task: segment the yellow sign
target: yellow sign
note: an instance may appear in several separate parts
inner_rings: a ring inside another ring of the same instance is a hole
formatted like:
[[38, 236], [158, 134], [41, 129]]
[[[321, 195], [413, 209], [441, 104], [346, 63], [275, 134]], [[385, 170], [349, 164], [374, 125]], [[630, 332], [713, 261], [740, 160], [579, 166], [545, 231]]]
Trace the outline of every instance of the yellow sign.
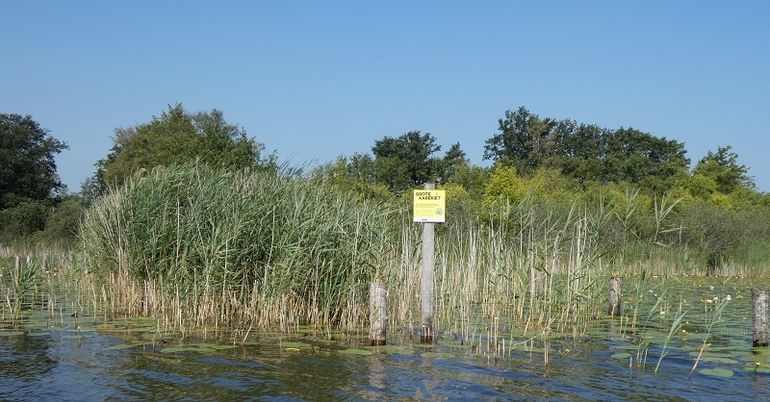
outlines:
[[446, 206], [446, 196], [444, 190], [414, 190], [413, 207], [413, 222], [426, 222], [441, 223], [445, 222]]

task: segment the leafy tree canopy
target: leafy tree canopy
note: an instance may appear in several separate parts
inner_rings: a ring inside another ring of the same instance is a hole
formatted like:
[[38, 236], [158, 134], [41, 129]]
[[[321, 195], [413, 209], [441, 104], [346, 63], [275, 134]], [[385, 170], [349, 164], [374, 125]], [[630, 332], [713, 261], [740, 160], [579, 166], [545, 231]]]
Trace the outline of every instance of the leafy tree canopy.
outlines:
[[68, 147], [66, 144], [54, 138], [30, 116], [24, 116], [16, 114], [0, 114], [0, 210], [16, 206], [27, 201], [43, 201], [51, 199], [55, 191], [64, 188], [56, 172], [55, 156]]
[[154, 117], [150, 122], [137, 125], [133, 127], [116, 129], [113, 148], [106, 158], [98, 162], [96, 175], [84, 183], [82, 191], [86, 198], [92, 198], [102, 192], [107, 185], [120, 184], [128, 177], [144, 169], [151, 169], [155, 167], [181, 164], [196, 161], [229, 169], [238, 169], [272, 163], [272, 156], [266, 160], [260, 159], [264, 146], [247, 136], [245, 130], [226, 122], [222, 112], [216, 109], [209, 112], [188, 113], [181, 104], [172, 105], [158, 117]]
[[701, 176], [706, 179], [710, 179], [715, 183], [717, 191], [724, 194], [730, 194], [743, 187], [748, 188], [754, 188], [754, 184], [752, 179], [748, 174], [748, 168], [738, 163], [738, 155], [732, 151], [730, 146], [719, 147], [715, 153], [710, 151], [705, 157], [698, 162], [693, 172], [693, 176]]
[[375, 157], [374, 162], [375, 177], [378, 183], [385, 184], [392, 192], [399, 193], [428, 182], [446, 182], [454, 172], [457, 166], [466, 163], [465, 154], [460, 147], [459, 143], [453, 144], [443, 158], [432, 156], [441, 150], [441, 146], [437, 144], [436, 138], [429, 133], [423, 134], [419, 131], [411, 131], [397, 138], [389, 137], [376, 141], [372, 150]]
[[638, 184], [657, 192], [664, 191], [673, 185], [673, 177], [681, 173], [686, 173], [689, 162], [683, 143], [658, 137], [630, 128], [610, 130], [593, 125], [581, 124], [571, 120], [557, 120], [539, 117], [522, 107], [515, 111], [507, 111], [503, 119], [498, 120], [499, 132], [486, 141], [484, 158], [493, 160], [502, 165], [514, 167], [520, 175], [527, 176], [542, 168], [553, 168], [580, 182], [618, 183], [622, 182]]

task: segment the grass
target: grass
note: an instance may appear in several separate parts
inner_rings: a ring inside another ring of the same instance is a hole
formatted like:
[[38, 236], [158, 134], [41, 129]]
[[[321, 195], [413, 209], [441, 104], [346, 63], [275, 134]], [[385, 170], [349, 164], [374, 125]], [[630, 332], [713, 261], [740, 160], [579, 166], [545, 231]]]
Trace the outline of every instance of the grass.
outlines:
[[322, 181], [283, 177], [275, 174], [254, 172], [224, 173], [205, 166], [194, 166], [156, 170], [101, 199], [85, 216], [80, 230], [86, 264], [109, 284], [110, 297], [134, 312], [161, 316], [180, 327], [245, 323], [260, 326], [279, 324], [283, 329], [299, 322], [355, 328], [368, 313], [365, 309], [368, 285], [381, 269], [383, 244], [387, 244], [387, 209], [380, 205], [369, 205], [330, 188]]

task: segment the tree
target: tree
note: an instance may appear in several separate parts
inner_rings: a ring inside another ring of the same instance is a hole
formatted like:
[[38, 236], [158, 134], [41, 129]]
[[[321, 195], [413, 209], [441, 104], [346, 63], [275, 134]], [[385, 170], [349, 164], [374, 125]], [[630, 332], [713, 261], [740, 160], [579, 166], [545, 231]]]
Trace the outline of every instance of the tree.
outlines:
[[16, 114], [0, 114], [0, 210], [16, 206], [23, 202], [34, 201], [48, 201], [54, 196], [54, 192], [63, 187], [57, 174], [54, 157], [68, 146], [64, 143], [54, 138], [29, 115], [23, 116]]
[[377, 141], [372, 149], [375, 158], [374, 163], [374, 169], [377, 182], [387, 185], [392, 192], [399, 193], [428, 182], [446, 182], [453, 173], [457, 165], [465, 162], [465, 154], [461, 149], [459, 144], [454, 143], [443, 159], [432, 155], [441, 150], [441, 146], [437, 144], [436, 138], [429, 133], [423, 134], [419, 131], [410, 131], [397, 138], [387, 137]]
[[545, 164], [551, 168], [560, 169], [564, 175], [575, 179], [582, 184], [593, 181], [598, 182], [605, 181], [602, 174], [607, 130], [595, 125], [579, 124], [571, 120], [564, 120], [558, 122], [554, 128], [554, 133], [557, 150], [556, 155]]
[[689, 163], [683, 143], [658, 137], [632, 128], [621, 128], [605, 134], [606, 149], [604, 153], [604, 181], [618, 183], [623, 182], [641, 185], [644, 189], [657, 193], [661, 193], [671, 188], [674, 183], [674, 179], [679, 173], [686, 172]]
[[699, 161], [693, 171], [693, 175], [699, 175], [712, 180], [716, 183], [716, 190], [723, 194], [729, 194], [742, 187], [750, 188], [754, 188], [754, 184], [752, 179], [748, 174], [748, 168], [744, 165], [738, 164], [738, 155], [732, 151], [730, 146], [718, 147], [716, 153], [709, 151], [706, 156]]
[[557, 148], [551, 131], [557, 122], [550, 119], [542, 119], [522, 106], [514, 112], [506, 110], [504, 119], [498, 119], [499, 133], [487, 140], [484, 149], [484, 159], [489, 159], [500, 162], [507, 166], [514, 166], [519, 174], [526, 175], [534, 171], [547, 159], [553, 156]]
[[521, 106], [516, 112], [506, 111], [504, 119], [498, 120], [499, 132], [486, 141], [484, 157], [504, 166], [511, 166], [523, 177], [529, 177], [542, 168], [555, 169], [585, 186], [589, 182], [638, 184], [647, 190], [658, 193], [669, 189], [673, 184], [672, 177], [686, 172], [689, 161], [685, 156], [684, 144], [658, 137], [630, 128], [608, 130], [595, 125], [579, 124], [572, 120], [557, 120], [539, 117]]
[[466, 157], [466, 153], [462, 150], [459, 143], [454, 143], [446, 153], [440, 164], [439, 175], [438, 173], [437, 181], [444, 183], [448, 182], [456, 174], [457, 170], [460, 166], [467, 165], [468, 161]]
[[275, 164], [272, 158], [260, 159], [264, 146], [249, 137], [243, 129], [227, 123], [221, 111], [215, 110], [193, 114], [187, 113], [181, 104], [175, 104], [149, 122], [132, 127], [116, 129], [113, 148], [106, 158], [97, 162], [97, 170], [94, 176], [83, 184], [82, 194], [91, 199], [105, 190], [108, 185], [120, 185], [129, 177], [144, 169], [148, 170], [158, 166], [177, 165], [196, 161], [230, 170], [271, 165]]

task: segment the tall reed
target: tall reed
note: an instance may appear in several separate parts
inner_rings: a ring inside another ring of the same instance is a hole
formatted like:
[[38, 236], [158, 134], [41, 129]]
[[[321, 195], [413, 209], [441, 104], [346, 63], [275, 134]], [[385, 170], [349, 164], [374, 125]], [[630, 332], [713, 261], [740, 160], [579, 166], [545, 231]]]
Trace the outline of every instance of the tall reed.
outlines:
[[[587, 321], [598, 315], [606, 295], [604, 287], [608, 272], [598, 241], [598, 233], [606, 220], [606, 215], [592, 213], [577, 204], [560, 214], [535, 206], [531, 199], [518, 204], [505, 204], [495, 219], [489, 225], [469, 223], [466, 219], [455, 224], [447, 224], [439, 233], [436, 240], [435, 303], [435, 325], [437, 329], [470, 339], [477, 333], [492, 339], [490, 347], [494, 348], [514, 332], [523, 336], [556, 332], [582, 333]], [[404, 215], [400, 245], [387, 260], [388, 287], [391, 297], [390, 326], [396, 328], [412, 328], [418, 324], [419, 288], [419, 225], [410, 223]]]
[[252, 325], [337, 324], [351, 328], [364, 320], [367, 285], [383, 262], [382, 246], [385, 242], [388, 209], [358, 201], [327, 186], [323, 181], [285, 177], [280, 174], [248, 171], [224, 172], [205, 166], [194, 166], [156, 169], [144, 177], [134, 179], [97, 202], [87, 213], [81, 225], [81, 238], [86, 264], [110, 284], [111, 297], [134, 313], [161, 315], [180, 327], [211, 324]]

